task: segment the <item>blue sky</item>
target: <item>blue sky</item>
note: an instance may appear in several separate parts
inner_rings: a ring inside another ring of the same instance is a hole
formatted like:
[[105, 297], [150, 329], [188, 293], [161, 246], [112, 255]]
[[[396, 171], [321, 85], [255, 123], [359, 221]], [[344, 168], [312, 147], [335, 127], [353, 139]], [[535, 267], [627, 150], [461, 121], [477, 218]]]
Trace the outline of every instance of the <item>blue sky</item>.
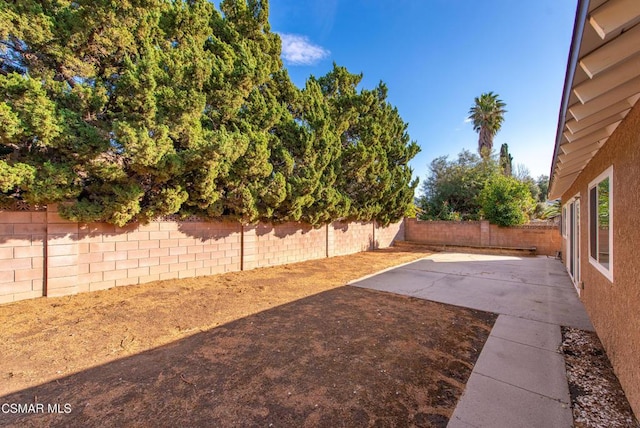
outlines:
[[475, 97], [484, 92], [493, 91], [507, 104], [504, 124], [494, 141], [494, 149], [507, 142], [515, 164], [524, 164], [534, 177], [549, 174], [561, 97], [577, 0], [398, 0], [394, 2], [378, 0], [270, 0], [270, 20], [272, 31], [279, 33], [283, 40], [283, 57], [293, 82], [302, 88], [308, 75], [322, 76], [330, 70], [334, 62], [364, 76], [361, 87], [371, 88], [383, 80], [389, 88], [389, 101], [397, 107], [403, 119], [409, 123], [408, 133], [423, 150], [410, 164], [422, 182], [428, 173], [428, 164], [436, 157], [444, 155], [454, 157], [464, 148], [476, 151], [477, 135], [465, 120]]

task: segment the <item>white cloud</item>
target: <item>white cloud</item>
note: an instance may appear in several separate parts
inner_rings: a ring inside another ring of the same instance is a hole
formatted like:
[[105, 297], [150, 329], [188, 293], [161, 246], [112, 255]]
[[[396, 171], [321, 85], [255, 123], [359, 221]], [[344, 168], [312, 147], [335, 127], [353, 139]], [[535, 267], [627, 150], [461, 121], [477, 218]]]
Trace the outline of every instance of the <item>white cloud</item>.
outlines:
[[464, 119], [464, 123], [469, 123], [473, 121], [473, 119], [469, 117], [467, 117]]
[[314, 44], [305, 36], [292, 34], [280, 33], [279, 35], [282, 41], [282, 55], [285, 62], [294, 65], [312, 65], [325, 58], [331, 53], [320, 46]]

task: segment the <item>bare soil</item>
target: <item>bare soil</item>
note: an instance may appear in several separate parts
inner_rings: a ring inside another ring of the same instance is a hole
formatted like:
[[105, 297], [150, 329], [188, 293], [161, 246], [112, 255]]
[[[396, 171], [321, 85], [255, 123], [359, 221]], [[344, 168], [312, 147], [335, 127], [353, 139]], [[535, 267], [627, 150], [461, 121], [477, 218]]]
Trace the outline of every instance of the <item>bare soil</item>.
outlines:
[[426, 426], [445, 427], [497, 315], [343, 285], [350, 280], [428, 255], [424, 249], [403, 247], [263, 269], [200, 278], [158, 282], [60, 298], [25, 301], [0, 307], [2, 354], [0, 361], [0, 404], [32, 405], [29, 415], [10, 411], [0, 413], [0, 425], [31, 426]]

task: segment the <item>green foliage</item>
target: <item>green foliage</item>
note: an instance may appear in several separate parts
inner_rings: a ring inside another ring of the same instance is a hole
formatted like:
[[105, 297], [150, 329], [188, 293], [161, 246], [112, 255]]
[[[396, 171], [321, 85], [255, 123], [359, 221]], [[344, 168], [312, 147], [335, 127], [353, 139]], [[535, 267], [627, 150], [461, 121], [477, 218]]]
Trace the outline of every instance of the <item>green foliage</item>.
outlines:
[[501, 147], [500, 152], [499, 162], [502, 173], [506, 176], [512, 176], [512, 164], [513, 158], [510, 154], [508, 148], [508, 144], [504, 143]]
[[351, 75], [347, 70], [334, 64], [333, 70], [325, 76], [317, 80], [329, 105], [329, 112], [339, 137], [337, 142], [340, 152], [336, 169], [342, 172], [336, 176], [337, 191], [350, 201], [346, 214], [347, 218], [367, 221], [375, 219], [384, 225], [403, 217], [406, 207], [413, 201], [417, 180], [412, 180], [412, 171], [407, 164], [419, 151], [417, 144], [411, 141], [407, 133], [407, 124], [403, 122], [397, 110], [387, 102], [387, 88], [382, 82], [374, 89], [357, 92], [356, 88], [363, 75]]
[[531, 214], [531, 218], [545, 219], [544, 213], [547, 206], [546, 201], [548, 190], [548, 177], [545, 175], [541, 175], [536, 179], [532, 178], [528, 168], [522, 164], [518, 164], [515, 169], [514, 177], [527, 186], [533, 199], [536, 201], [536, 205]]
[[539, 194], [538, 199], [539, 202], [545, 202], [547, 199], [549, 183], [549, 177], [545, 175], [540, 175], [536, 180], [536, 184], [539, 190]]
[[494, 137], [500, 129], [504, 120], [505, 108], [506, 104], [498, 98], [498, 94], [491, 92], [482, 94], [474, 99], [474, 105], [470, 108], [468, 117], [473, 123], [474, 131], [478, 132], [479, 136], [478, 145], [478, 153], [484, 158], [490, 157], [492, 150]]
[[529, 216], [535, 205], [535, 201], [532, 197], [528, 186], [514, 178], [498, 174], [492, 177], [488, 180], [484, 188], [480, 193], [479, 198], [484, 216], [489, 221], [500, 226], [511, 226], [527, 223]]
[[0, 160], [0, 192], [7, 193], [12, 193], [21, 187], [25, 187], [29, 185], [29, 183], [33, 182], [36, 172], [35, 168], [29, 165], [21, 163], [15, 163], [11, 165], [4, 160]]
[[410, 203], [407, 207], [404, 214], [404, 217], [411, 218], [417, 218], [420, 210], [415, 203]]
[[561, 215], [561, 201], [558, 199], [545, 204], [545, 206], [541, 216], [542, 219], [551, 219], [557, 217]]
[[455, 160], [450, 160], [445, 156], [434, 159], [430, 166], [430, 174], [422, 186], [422, 195], [418, 200], [418, 205], [423, 211], [421, 218], [427, 220], [478, 220], [481, 216], [481, 205], [478, 198], [487, 181], [492, 177], [501, 173], [496, 160], [490, 157], [484, 159], [464, 149]]
[[207, 0], [123, 0], [116, 6], [109, 0], [47, 1], [27, 0], [3, 3], [0, 19], [0, 196], [40, 204], [63, 202], [61, 214], [76, 221], [107, 221], [120, 225], [174, 213], [217, 218], [223, 216], [245, 222], [302, 220], [318, 225], [337, 219], [376, 220], [383, 224], [400, 219], [413, 199], [415, 186], [408, 163], [420, 149], [407, 135], [407, 125], [387, 100], [387, 90], [383, 83], [371, 90], [357, 88], [362, 77], [335, 65], [326, 76], [309, 79], [303, 90], [293, 85], [280, 59], [280, 38], [269, 29], [267, 0], [223, 0], [219, 11]]
[[598, 225], [601, 229], [602, 227], [608, 228], [609, 224], [609, 212], [610, 214], [609, 205], [610, 201], [609, 194], [610, 182], [609, 177], [607, 177], [599, 182], [597, 186], [598, 216]]
[[539, 191], [533, 180], [521, 179], [504, 175], [503, 167], [493, 157], [483, 158], [464, 149], [455, 160], [449, 160], [446, 156], [433, 159], [430, 168], [430, 174], [422, 185], [422, 194], [418, 201], [418, 205], [421, 210], [420, 218], [426, 220], [478, 220], [484, 218], [493, 223], [505, 226], [525, 223], [536, 210], [535, 198]]

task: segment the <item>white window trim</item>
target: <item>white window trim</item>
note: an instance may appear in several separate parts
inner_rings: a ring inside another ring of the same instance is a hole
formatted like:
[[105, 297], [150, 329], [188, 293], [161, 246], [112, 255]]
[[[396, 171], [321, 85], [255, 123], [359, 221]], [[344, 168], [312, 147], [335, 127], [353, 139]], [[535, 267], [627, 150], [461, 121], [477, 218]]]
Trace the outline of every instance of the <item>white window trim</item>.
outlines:
[[[576, 232], [572, 229], [570, 234], [569, 229], [572, 219], [570, 216], [570, 205], [580, 201], [580, 193], [577, 193], [564, 204], [562, 208], [563, 222], [563, 236], [565, 239], [565, 253], [566, 267], [568, 274], [577, 290], [579, 296], [581, 293], [576, 281], [576, 271], [572, 274], [570, 271], [570, 265], [571, 261], [568, 257], [574, 257], [571, 239], [571, 234]], [[574, 269], [581, 270], [580, 260], [578, 260], [578, 266], [574, 265]], [[577, 235], [578, 247], [580, 246], [581, 236]], [[578, 272], [578, 278], [581, 278], [581, 272]], [[578, 259], [580, 259], [581, 255], [579, 248], [578, 250], [580, 253]], [[580, 225], [578, 225], [578, 230], [581, 231]]]
[[591, 219], [593, 214], [591, 211], [591, 202], [589, 199], [588, 210], [588, 216], [589, 225], [588, 230], [589, 248], [588, 255], [589, 263], [613, 283], [614, 278], [613, 275], [614, 249], [613, 251], [613, 207], [614, 203], [613, 186], [613, 165], [612, 165], [589, 183], [587, 191], [588, 198], [591, 198], [591, 189], [593, 188], [604, 179], [609, 178], [609, 232], [608, 236], [609, 242], [609, 269], [607, 269], [595, 259], [591, 255]]

